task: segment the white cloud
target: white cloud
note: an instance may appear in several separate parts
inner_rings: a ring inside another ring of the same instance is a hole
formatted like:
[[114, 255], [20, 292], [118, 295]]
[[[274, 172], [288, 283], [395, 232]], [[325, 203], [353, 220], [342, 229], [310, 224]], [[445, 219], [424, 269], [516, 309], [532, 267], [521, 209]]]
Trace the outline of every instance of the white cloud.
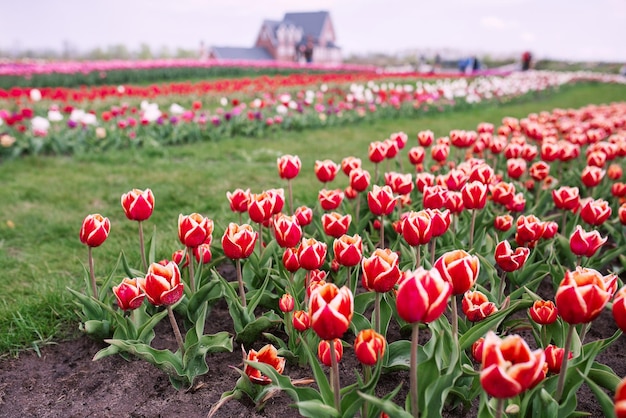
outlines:
[[506, 22], [502, 19], [494, 16], [486, 16], [482, 18], [481, 17], [480, 24], [483, 26], [487, 28], [498, 29], [505, 29], [507, 26]]

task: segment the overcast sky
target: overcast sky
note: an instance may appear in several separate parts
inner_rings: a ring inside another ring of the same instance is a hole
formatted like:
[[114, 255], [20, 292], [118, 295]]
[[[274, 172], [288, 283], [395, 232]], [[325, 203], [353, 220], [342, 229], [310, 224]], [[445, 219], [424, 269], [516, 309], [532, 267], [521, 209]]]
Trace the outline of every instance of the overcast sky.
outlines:
[[305, 0], [107, 0], [101, 1], [79, 0], [0, 0], [0, 50], [10, 51], [46, 48], [62, 50], [65, 41], [82, 51], [123, 43], [131, 50], [137, 50], [141, 43], [147, 43], [157, 52], [161, 47], [197, 49], [202, 41], [207, 45], [230, 46], [252, 46], [263, 19], [281, 20], [285, 12], [293, 12], [326, 10], [330, 12], [339, 45], [345, 54], [369, 52], [397, 52], [415, 48], [441, 49], [448, 48], [465, 51], [483, 51], [497, 54], [530, 50], [535, 57], [580, 60], [602, 60], [626, 62], [626, 0]]

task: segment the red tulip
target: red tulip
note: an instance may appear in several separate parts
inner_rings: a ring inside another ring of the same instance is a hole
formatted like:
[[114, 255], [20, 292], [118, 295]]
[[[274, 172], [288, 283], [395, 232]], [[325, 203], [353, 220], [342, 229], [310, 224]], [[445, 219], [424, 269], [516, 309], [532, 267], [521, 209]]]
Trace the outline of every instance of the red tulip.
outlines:
[[606, 200], [600, 199], [595, 200], [591, 198], [588, 198], [581, 201], [581, 208], [580, 215], [583, 221], [591, 225], [597, 226], [603, 224], [610, 216], [612, 212], [610, 205]]
[[350, 199], [348, 200], [353, 200], [357, 198], [359, 192], [350, 186], [347, 186], [344, 190], [344, 194], [345, 198]]
[[626, 203], [624, 203], [619, 207], [618, 212], [618, 216], [621, 224], [626, 225]]
[[178, 221], [178, 233], [180, 242], [187, 247], [196, 247], [205, 242], [206, 239], [212, 234], [214, 226], [213, 221], [197, 213], [193, 213], [187, 216], [180, 214]]
[[409, 246], [416, 246], [425, 244], [430, 242], [433, 233], [432, 220], [427, 211], [423, 210], [418, 212], [413, 211], [409, 212], [403, 217], [402, 224], [402, 235]]
[[211, 262], [212, 256], [211, 250], [210, 248], [210, 244], [204, 243], [196, 247], [193, 247], [193, 253], [197, 263], [207, 264]]
[[282, 260], [283, 264], [287, 271], [291, 272], [295, 272], [300, 269], [300, 264], [298, 258], [298, 248], [286, 248], [283, 254]]
[[301, 268], [308, 270], [312, 270], [319, 269], [324, 263], [327, 251], [327, 245], [313, 238], [303, 238], [298, 249], [298, 258]]
[[476, 256], [472, 256], [464, 250], [453, 250], [442, 255], [435, 263], [433, 267], [440, 273], [440, 275], [452, 285], [452, 294], [456, 295], [463, 294], [473, 286], [478, 276], [480, 268], [479, 260]]
[[239, 225], [235, 223], [229, 223], [229, 224], [222, 237], [221, 241], [224, 253], [225, 256], [232, 259], [240, 259], [247, 258], [252, 254], [257, 238], [257, 234], [253, 229], [251, 225], [247, 224]]
[[510, 178], [514, 179], [518, 179], [525, 173], [527, 164], [525, 160], [520, 158], [515, 158], [507, 160], [507, 173]]
[[[331, 367], [332, 361], [330, 351], [330, 342], [326, 340], [321, 340], [318, 345], [318, 358], [322, 364], [328, 367]], [[343, 355], [343, 346], [339, 338], [335, 338], [332, 342], [334, 346], [335, 356], [337, 362], [341, 362], [340, 361]]]
[[397, 200], [389, 186], [385, 186], [381, 187], [377, 185], [374, 185], [372, 191], [369, 192], [367, 198], [369, 209], [374, 216], [390, 215], [395, 207]]
[[545, 224], [539, 220], [536, 216], [532, 215], [524, 216], [525, 215], [520, 215], [517, 220], [517, 232], [515, 238], [518, 245], [528, 245], [533, 246], [535, 242], [539, 240], [543, 235]]
[[243, 190], [241, 189], [237, 189], [232, 192], [226, 192], [228, 198], [231, 210], [236, 213], [243, 213], [248, 211], [248, 204], [251, 198], [250, 189]]
[[369, 187], [370, 183], [370, 176], [369, 172], [364, 170], [358, 167], [350, 171], [349, 175], [350, 187], [358, 192], [363, 192]]
[[420, 147], [412, 147], [408, 152], [408, 156], [409, 160], [412, 165], [416, 165], [421, 164], [424, 160], [425, 155], [425, 151], [423, 147], [419, 146]]
[[559, 226], [555, 221], [546, 221], [548, 222], [544, 222], [544, 228], [541, 239], [550, 239], [554, 237], [557, 234]]
[[310, 320], [308, 312], [302, 310], [298, 310], [293, 313], [292, 323], [295, 329], [301, 332], [306, 331], [310, 326]]
[[341, 165], [342, 170], [345, 174], [349, 176], [352, 170], [356, 168], [360, 168], [362, 163], [360, 158], [352, 157], [347, 157], [342, 160]]
[[472, 358], [473, 358], [475, 362], [480, 363], [482, 363], [483, 348], [484, 342], [484, 337], [481, 337], [473, 343], [471, 347]]
[[569, 241], [571, 250], [575, 255], [580, 256], [592, 257], [603, 244], [607, 241], [607, 237], [602, 238], [599, 232], [595, 230], [588, 232], [584, 231], [580, 225], [577, 225], [575, 230], [570, 237]]
[[301, 168], [301, 162], [299, 157], [290, 155], [283, 155], [277, 159], [277, 163], [278, 171], [280, 178], [287, 179], [292, 179], [296, 177], [299, 173]]
[[302, 238], [303, 233], [302, 229], [295, 216], [289, 216], [282, 214], [274, 218], [274, 226], [273, 230], [276, 241], [281, 248], [291, 248], [296, 246]]
[[280, 298], [278, 304], [279, 308], [282, 312], [287, 313], [293, 311], [295, 304], [295, 302], [292, 296], [288, 293], [286, 293]]
[[461, 191], [461, 195], [463, 200], [464, 207], [469, 210], [476, 209], [483, 209], [486, 203], [487, 197], [487, 186], [484, 184], [477, 181], [473, 181], [464, 185]]
[[339, 165], [330, 160], [323, 160], [325, 161], [316, 160], [314, 168], [315, 175], [320, 182], [325, 183], [330, 182], [334, 180], [338, 171], [340, 167]]
[[313, 213], [312, 209], [306, 206], [300, 206], [294, 211], [294, 215], [296, 218], [300, 226], [303, 227], [310, 224], [312, 221]]
[[404, 320], [410, 323], [429, 323], [437, 319], [442, 315], [446, 308], [452, 291], [452, 286], [446, 279], [442, 278], [436, 269], [428, 271], [420, 267], [416, 270], [406, 272], [400, 284], [397, 292], [396, 303], [398, 315]]
[[480, 381], [483, 388], [490, 396], [501, 399], [514, 397], [529, 389], [542, 379], [545, 360], [544, 350], [539, 349], [532, 352], [527, 343], [518, 335], [511, 335], [501, 339], [490, 330], [486, 335], [483, 347], [482, 370], [480, 376]]
[[347, 233], [351, 222], [351, 215], [342, 215], [336, 212], [322, 214], [321, 220], [324, 231], [325, 234], [330, 236], [334, 238], [338, 238]]
[[154, 263], [149, 266], [146, 276], [138, 279], [139, 286], [147, 297], [149, 302], [156, 306], [166, 305], [167, 306], [175, 304], [182, 298], [184, 285], [181, 281], [181, 277], [179, 269], [176, 263], [170, 261], [163, 265], [158, 263]]
[[422, 193], [424, 192], [425, 187], [429, 187], [434, 185], [435, 178], [433, 174], [426, 172], [422, 172], [424, 173], [418, 173], [416, 176], [416, 180], [415, 182], [417, 190]]
[[328, 277], [328, 273], [322, 270], [317, 269], [311, 270], [307, 273], [308, 275], [308, 286], [306, 290], [307, 297], [310, 297], [311, 293], [316, 289], [323, 286], [327, 283], [325, 279]]
[[397, 142], [393, 140], [389, 139], [385, 139], [387, 140], [383, 141], [386, 152], [385, 153], [385, 158], [390, 159], [395, 158], [399, 151], [399, 147]]
[[617, 325], [622, 331], [626, 332], [626, 286], [624, 286], [616, 293], [613, 301], [612, 310], [613, 317]]
[[529, 170], [529, 173], [532, 178], [537, 181], [542, 181], [547, 178], [550, 172], [550, 167], [545, 161], [539, 161], [533, 164], [532, 164]]
[[99, 247], [106, 239], [110, 231], [110, 223], [109, 219], [99, 214], [92, 214], [85, 217], [82, 224], [79, 236], [81, 242], [90, 247]]
[[360, 263], [362, 258], [362, 252], [363, 250], [361, 237], [357, 234], [352, 236], [344, 235], [334, 240], [333, 247], [333, 251], [335, 258], [340, 265], [351, 267]]
[[142, 305], [145, 295], [141, 290], [138, 284], [138, 278], [129, 279], [131, 278], [124, 278], [122, 282], [117, 286], [113, 286], [112, 290], [117, 300], [118, 307], [124, 311], [128, 311], [136, 309]]
[[459, 169], [453, 169], [444, 177], [445, 181], [445, 184], [448, 190], [455, 191], [460, 191], [464, 187], [467, 182], [469, 177], [463, 170]]
[[390, 186], [393, 193], [403, 195], [409, 194], [413, 189], [413, 184], [412, 175], [409, 173], [405, 174], [394, 172], [385, 172], [385, 181], [386, 185]]
[[599, 167], [586, 165], [581, 174], [581, 179], [583, 183], [586, 187], [591, 188], [597, 186], [602, 180], [606, 172], [606, 171]]
[[548, 325], [553, 323], [557, 320], [558, 316], [558, 311], [555, 305], [552, 301], [536, 300], [533, 304], [529, 310], [529, 314], [532, 320], [541, 325]]
[[342, 190], [338, 189], [332, 190], [322, 189], [318, 194], [318, 200], [323, 210], [328, 211], [332, 211], [337, 209], [341, 204], [344, 198], [344, 194]]
[[622, 176], [623, 175], [623, 171], [622, 167], [618, 164], [611, 164], [608, 168], [607, 172], [607, 176], [612, 180], [619, 180]]
[[504, 240], [497, 245], [495, 251], [495, 260], [498, 266], [503, 270], [507, 272], [515, 271], [523, 267], [530, 253], [530, 249], [525, 247], [518, 247], [513, 251], [508, 240]]
[[592, 321], [598, 317], [608, 302], [612, 295], [609, 286], [611, 286], [611, 275], [604, 277], [597, 271], [592, 269], [577, 267], [575, 271], [567, 271], [564, 278], [558, 288], [556, 293], [555, 300], [559, 313], [564, 321], [574, 325], [582, 323], [587, 323]]
[[430, 146], [434, 140], [434, 134], [433, 132], [429, 130], [424, 130], [426, 131], [422, 131], [418, 132], [417, 137], [418, 141], [421, 146], [426, 147]]
[[431, 148], [431, 158], [439, 163], [443, 163], [448, 157], [449, 153], [449, 145], [445, 144], [437, 144]]
[[384, 293], [392, 290], [400, 277], [399, 262], [397, 253], [388, 248], [377, 248], [370, 257], [362, 259], [362, 286], [368, 290], [380, 293]]
[[126, 216], [129, 220], [142, 221], [147, 220], [152, 214], [154, 207], [154, 195], [150, 189], [146, 189], [143, 191], [139, 189], [134, 189], [126, 193], [121, 196], [121, 204]]
[[473, 167], [470, 172], [468, 181], [472, 182], [473, 181], [479, 181], [479, 182], [487, 185], [491, 184], [494, 179], [494, 172], [492, 168], [488, 164], [484, 163], [480, 163]]
[[445, 195], [446, 199], [444, 202], [444, 207], [448, 210], [453, 214], [459, 214], [464, 210], [464, 206], [461, 194], [460, 192], [447, 192]]
[[269, 221], [273, 214], [274, 214], [277, 203], [277, 195], [266, 191], [259, 194], [251, 194], [247, 209], [250, 218], [254, 223], [262, 224]]
[[479, 291], [466, 291], [462, 300], [462, 308], [465, 315], [470, 322], [478, 322], [499, 311], [494, 302], [490, 302], [485, 294]]
[[382, 162], [386, 158], [387, 152], [388, 144], [382, 141], [374, 141], [369, 144], [368, 153], [369, 159], [371, 162], [376, 164]]
[[386, 342], [385, 337], [371, 329], [364, 329], [357, 334], [354, 344], [354, 350], [358, 360], [365, 365], [372, 366], [376, 364], [384, 355], [386, 347]]
[[618, 385], [616, 389], [614, 400], [615, 408], [615, 412], [616, 418], [626, 418], [626, 376]]
[[265, 192], [270, 196], [270, 198], [273, 202], [273, 208], [272, 206], [270, 217], [273, 215], [278, 215], [282, 210], [285, 204], [284, 189], [279, 188], [277, 189], [269, 189]]
[[494, 202], [505, 206], [509, 204], [513, 199], [515, 195], [515, 187], [513, 183], [499, 182], [489, 188]]
[[449, 191], [438, 185], [428, 186], [424, 187], [423, 194], [423, 205], [425, 209], [438, 209], [442, 208], [445, 204], [448, 197]]
[[251, 382], [262, 385], [266, 385], [272, 382], [270, 378], [262, 374], [260, 371], [248, 364], [249, 362], [267, 364], [274, 368], [279, 374], [283, 373], [285, 365], [285, 358], [278, 356], [278, 351], [273, 345], [267, 344], [257, 352], [251, 348], [246, 357], [246, 362], [244, 366], [244, 371], [251, 381]]
[[331, 340], [342, 337], [349, 327], [354, 311], [354, 302], [352, 292], [345, 286], [340, 289], [335, 285], [331, 283], [327, 283], [313, 291], [310, 296], [309, 305], [309, 313], [312, 328], [322, 340]]
[[[186, 250], [179, 249], [179, 250], [174, 251], [171, 258], [177, 265], [182, 268], [187, 267], [190, 259], [188, 253], [186, 253]], [[183, 263], [183, 259], [184, 257], [184, 261]]]
[[[564, 349], [551, 344], [549, 344], [544, 350], [545, 354], [545, 358], [549, 372], [556, 374], [560, 373], [564, 355]], [[573, 355], [571, 351], [568, 354], [568, 359], [572, 359]]]
[[426, 213], [430, 216], [431, 220], [432, 230], [432, 237], [438, 237], [443, 235], [449, 228], [451, 221], [450, 211], [446, 209], [447, 210], [442, 211], [438, 209], [426, 209]]
[[574, 211], [578, 209], [580, 200], [579, 189], [576, 187], [571, 187], [563, 186], [562, 188], [556, 189], [552, 191], [552, 195], [555, 205], [558, 209]]
[[611, 185], [611, 194], [615, 197], [622, 198], [626, 197], [626, 183], [618, 182], [615, 183]]
[[513, 219], [511, 215], [505, 214], [506, 215], [501, 215], [496, 217], [494, 220], [494, 226], [497, 230], [502, 231], [507, 231], [511, 228], [513, 223]]

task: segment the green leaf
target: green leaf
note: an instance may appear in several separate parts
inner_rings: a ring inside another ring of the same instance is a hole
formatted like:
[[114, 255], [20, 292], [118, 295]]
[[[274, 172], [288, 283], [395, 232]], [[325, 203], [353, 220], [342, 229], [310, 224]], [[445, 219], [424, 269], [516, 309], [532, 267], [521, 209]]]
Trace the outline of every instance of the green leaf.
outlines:
[[411, 342], [407, 340], [400, 340], [389, 344], [387, 348], [388, 356], [385, 356], [387, 362], [384, 366], [385, 372], [400, 370], [409, 370], [410, 366], [410, 358]]
[[153, 229], [153, 232], [150, 239], [150, 245], [148, 255], [148, 259], [147, 261], [149, 265], [156, 262], [157, 240], [156, 224]]
[[187, 314], [189, 321], [193, 323], [197, 321], [197, 316], [201, 308], [204, 304], [221, 296], [221, 292], [218, 292], [219, 286], [219, 280], [213, 279], [203, 285], [194, 293], [190, 296], [187, 306]]
[[243, 346], [248, 346], [258, 339], [263, 332], [273, 327], [277, 326], [280, 322], [280, 320], [272, 320], [266, 316], [262, 316], [246, 324], [241, 332], [238, 332], [236, 336], [236, 341], [245, 345]]
[[298, 402], [295, 404], [298, 408], [300, 414], [305, 417], [317, 418], [320, 417], [340, 417], [339, 412], [333, 407], [325, 404], [320, 400], [311, 400]]
[[386, 413], [391, 417], [398, 418], [412, 418], [412, 415], [407, 412], [389, 399], [380, 399], [376, 397], [359, 391], [359, 395], [367, 402], [379, 408]]
[[367, 329], [372, 328], [372, 323], [371, 325], [370, 321], [361, 314], [356, 312], [354, 312], [352, 320], [350, 324], [351, 329], [355, 335], [360, 331], [364, 329]]
[[354, 297], [354, 312], [362, 314], [374, 303], [375, 297], [375, 292], [365, 292], [359, 294]]
[[123, 351], [128, 352], [148, 362], [163, 371], [170, 376], [172, 376], [183, 379], [184, 375], [182, 360], [179, 354], [173, 353], [169, 350], [157, 350], [144, 343], [133, 341], [128, 341], [113, 339], [107, 339], [105, 342], [118, 348]]
[[615, 412], [614, 405], [612, 400], [601, 387], [597, 384], [591, 379], [578, 371], [580, 375], [585, 381], [594, 394], [603, 411], [605, 417], [610, 418], [615, 417]]
[[608, 390], [615, 392], [617, 386], [621, 380], [610, 367], [600, 363], [594, 362], [589, 372], [588, 377], [595, 383]]
[[122, 250], [120, 256], [122, 264], [122, 266], [126, 274], [129, 278], [142, 277], [146, 275], [142, 272], [138, 270], [131, 268], [127, 261], [125, 254]]

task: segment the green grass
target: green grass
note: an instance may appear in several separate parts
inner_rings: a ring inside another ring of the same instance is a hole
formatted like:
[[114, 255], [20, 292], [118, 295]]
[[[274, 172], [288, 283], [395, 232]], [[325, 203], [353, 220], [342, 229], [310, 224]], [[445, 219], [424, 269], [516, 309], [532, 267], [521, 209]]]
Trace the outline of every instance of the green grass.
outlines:
[[[199, 212], [215, 220], [214, 244], [218, 246], [227, 222], [237, 220], [228, 207], [226, 192], [238, 188], [250, 188], [253, 193], [273, 187], [286, 187], [286, 183], [278, 178], [275, 159], [282, 154], [297, 154], [303, 162], [302, 173], [293, 181], [296, 204], [313, 206], [321, 184], [315, 179], [313, 168], [315, 160], [328, 158], [338, 162], [349, 154], [361, 158], [366, 169], [374, 170], [367, 158], [367, 146], [372, 141], [385, 139], [391, 132], [404, 131], [410, 136], [408, 147], [417, 145], [415, 134], [420, 130], [431, 129], [438, 136], [447, 135], [451, 129], [473, 129], [482, 121], [498, 124], [504, 116], [523, 117], [530, 113], [557, 108], [576, 108], [592, 103], [600, 104], [626, 99], [626, 86], [588, 84], [564, 88], [558, 94], [543, 96], [538, 100], [428, 115], [415, 119], [380, 120], [372, 123], [299, 132], [279, 132], [271, 138], [250, 138], [238, 137], [218, 142], [209, 142], [160, 149], [119, 151], [76, 157], [32, 157], [0, 163], [0, 271], [4, 272], [0, 285], [0, 353], [10, 353], [75, 335], [78, 322], [67, 287], [84, 290], [83, 275], [88, 251], [79, 241], [78, 234], [83, 218], [89, 213], [100, 213], [110, 218], [112, 226], [109, 239], [94, 251], [97, 278], [108, 276], [122, 249], [132, 263], [139, 265], [136, 223], [126, 220], [120, 205], [120, 196], [132, 188], [151, 188], [156, 196], [155, 215], [144, 224], [148, 235], [157, 227], [157, 259], [168, 258], [180, 245], [176, 237], [178, 213]], [[347, 184], [346, 176], [341, 173], [329, 187], [344, 188]], [[409, 165], [403, 152], [405, 168]]]

